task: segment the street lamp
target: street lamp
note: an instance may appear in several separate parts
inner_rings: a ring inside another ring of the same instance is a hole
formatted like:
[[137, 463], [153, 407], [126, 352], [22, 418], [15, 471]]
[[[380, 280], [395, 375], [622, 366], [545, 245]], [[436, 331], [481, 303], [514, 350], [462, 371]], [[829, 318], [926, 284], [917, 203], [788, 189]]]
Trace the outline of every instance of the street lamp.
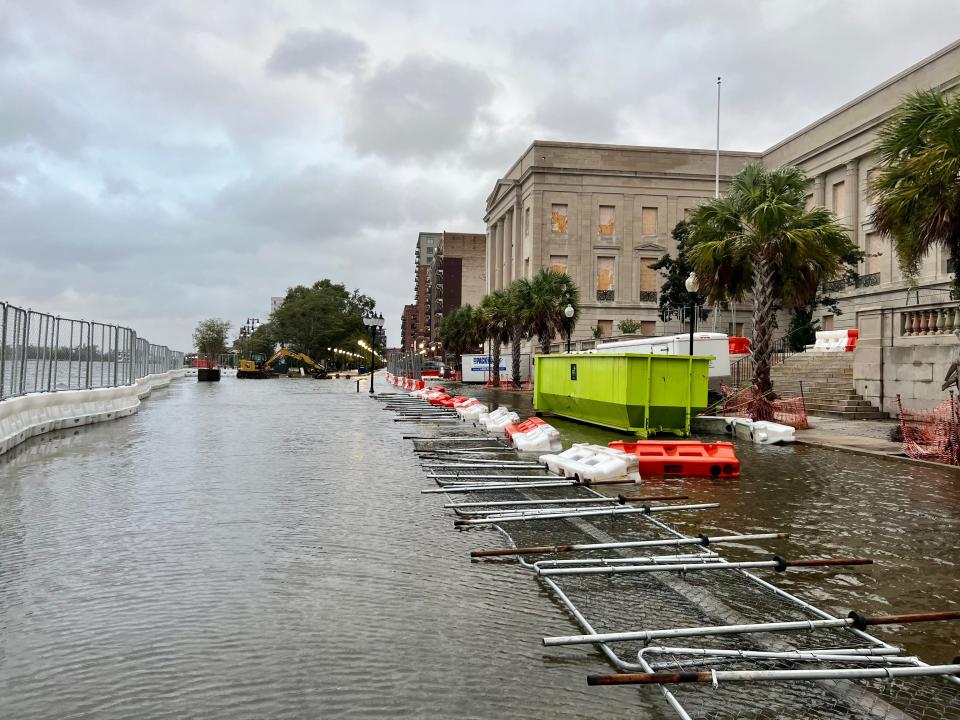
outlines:
[[690, 316], [689, 339], [689, 355], [693, 357], [694, 351], [695, 311], [696, 305], [696, 295], [698, 288], [698, 281], [695, 273], [691, 272], [685, 282], [685, 287], [690, 297]]
[[370, 328], [371, 334], [370, 357], [370, 384], [369, 393], [374, 395], [374, 380], [373, 376], [375, 367], [374, 349], [376, 345], [376, 336], [379, 328], [382, 328], [384, 321], [382, 314], [376, 315], [371, 312], [363, 318], [364, 325]]
[[567, 342], [566, 351], [569, 355], [571, 348], [571, 331], [570, 322], [574, 316], [575, 310], [571, 304], [568, 304], [564, 310], [564, 314], [568, 321], [567, 324]]

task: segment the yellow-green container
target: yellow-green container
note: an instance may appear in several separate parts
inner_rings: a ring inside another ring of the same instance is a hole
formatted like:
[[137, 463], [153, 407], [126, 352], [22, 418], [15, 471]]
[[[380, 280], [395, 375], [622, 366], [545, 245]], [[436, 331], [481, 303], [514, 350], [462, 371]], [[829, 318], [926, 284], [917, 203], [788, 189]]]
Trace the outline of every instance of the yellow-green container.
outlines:
[[538, 355], [535, 361], [534, 406], [537, 413], [549, 413], [593, 424], [633, 433], [642, 438], [658, 433], [670, 433], [681, 436], [689, 435], [691, 417], [706, 409], [710, 357], [614, 353], [608, 354]]

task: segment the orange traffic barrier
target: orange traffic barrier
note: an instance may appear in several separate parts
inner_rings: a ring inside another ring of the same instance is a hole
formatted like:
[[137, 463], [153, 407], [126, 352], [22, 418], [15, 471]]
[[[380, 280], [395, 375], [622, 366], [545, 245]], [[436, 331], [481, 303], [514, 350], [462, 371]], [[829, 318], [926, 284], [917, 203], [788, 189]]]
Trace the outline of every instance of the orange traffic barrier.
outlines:
[[719, 442], [707, 443], [700, 441], [638, 441], [634, 442], [617, 441], [607, 444], [610, 448], [619, 450], [637, 457], [640, 473], [650, 475], [706, 477], [740, 477], [740, 463], [736, 455], [732, 444], [728, 442]]

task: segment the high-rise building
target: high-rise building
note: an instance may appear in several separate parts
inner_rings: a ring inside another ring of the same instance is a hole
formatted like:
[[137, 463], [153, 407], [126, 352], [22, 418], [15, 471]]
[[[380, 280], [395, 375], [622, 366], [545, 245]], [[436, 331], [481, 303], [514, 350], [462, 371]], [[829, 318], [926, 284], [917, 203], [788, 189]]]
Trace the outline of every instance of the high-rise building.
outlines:
[[430, 341], [438, 340], [440, 327], [443, 317], [464, 304], [478, 305], [486, 291], [486, 236], [482, 233], [453, 233], [444, 231], [435, 250], [428, 274], [428, 293], [432, 315], [430, 329]]

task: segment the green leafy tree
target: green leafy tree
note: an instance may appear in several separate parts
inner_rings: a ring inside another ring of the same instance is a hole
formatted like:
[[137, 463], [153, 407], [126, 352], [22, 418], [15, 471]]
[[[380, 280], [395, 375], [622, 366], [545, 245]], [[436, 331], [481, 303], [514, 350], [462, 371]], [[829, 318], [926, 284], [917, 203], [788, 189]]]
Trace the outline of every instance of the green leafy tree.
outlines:
[[272, 332], [273, 329], [271, 323], [263, 323], [256, 328], [246, 341], [246, 352], [250, 354], [259, 353], [269, 357], [273, 352], [276, 345]]
[[[874, 209], [871, 218], [877, 230], [890, 235], [893, 240], [901, 269], [906, 277], [916, 279], [920, 262], [935, 245], [943, 246], [955, 264], [960, 260], [960, 95], [947, 96], [937, 90], [925, 90], [908, 96], [879, 131], [876, 147], [880, 160], [878, 171], [872, 181], [871, 191], [874, 195]], [[955, 272], [954, 287], [958, 286]]]
[[768, 170], [758, 164], [749, 164], [734, 177], [728, 195], [695, 208], [690, 218], [691, 232], [687, 256], [696, 271], [701, 293], [712, 301], [739, 300], [749, 288], [752, 295], [754, 332], [753, 343], [754, 382], [761, 398], [752, 410], [756, 419], [769, 419], [772, 413], [768, 400], [772, 395], [770, 364], [776, 310], [781, 307], [792, 308], [815, 297], [821, 284], [838, 276], [843, 266], [843, 258], [856, 250], [850, 238], [831, 211], [824, 208], [804, 209], [808, 180], [800, 169], [790, 166]]
[[357, 341], [363, 339], [369, 343], [369, 332], [363, 323], [363, 315], [374, 310], [375, 301], [355, 290], [351, 293], [344, 285], [324, 279], [309, 287], [299, 286], [290, 289], [281, 305], [271, 314], [269, 335], [275, 341], [317, 359], [326, 355], [328, 347], [341, 347], [356, 352]]
[[443, 317], [439, 330], [439, 337], [445, 349], [455, 355], [457, 366], [461, 367], [461, 355], [477, 348], [483, 341], [478, 324], [478, 318], [476, 310], [468, 303], [457, 308]]
[[209, 360], [216, 361], [219, 355], [225, 353], [228, 334], [231, 326], [231, 322], [218, 318], [209, 318], [199, 322], [193, 333], [193, 342], [198, 353], [203, 355]]
[[642, 326], [640, 322], [630, 318], [619, 321], [617, 325], [622, 334], [635, 334]]
[[650, 264], [650, 268], [663, 272], [665, 279], [660, 291], [658, 301], [660, 318], [665, 322], [671, 319], [672, 315], [677, 309], [681, 309], [689, 304], [689, 295], [685, 286], [685, 281], [694, 269], [687, 258], [687, 248], [689, 243], [690, 227], [686, 221], [680, 221], [673, 229], [671, 235], [677, 245], [677, 257], [675, 258], [668, 254], [663, 255], [657, 262]]

